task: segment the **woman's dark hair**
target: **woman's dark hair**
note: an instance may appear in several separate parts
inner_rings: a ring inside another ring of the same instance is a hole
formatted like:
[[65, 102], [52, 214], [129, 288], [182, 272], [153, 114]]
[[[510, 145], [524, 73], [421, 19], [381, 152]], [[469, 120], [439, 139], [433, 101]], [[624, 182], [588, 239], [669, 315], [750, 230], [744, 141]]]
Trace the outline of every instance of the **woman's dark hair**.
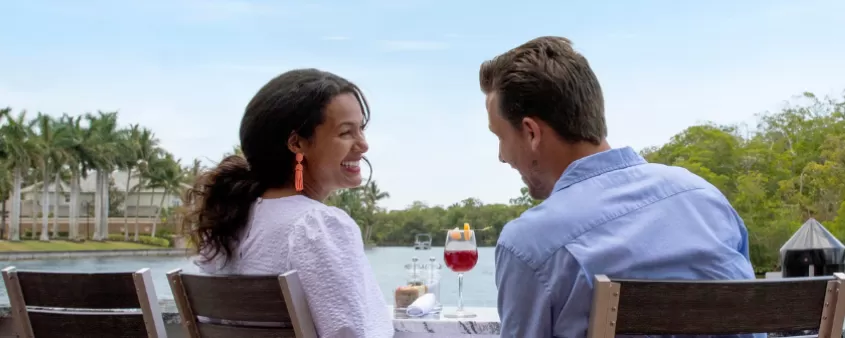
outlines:
[[324, 110], [332, 99], [341, 94], [351, 93], [357, 97], [364, 116], [364, 125], [369, 119], [369, 106], [360, 89], [348, 80], [331, 73], [314, 69], [297, 69], [282, 74], [265, 84], [247, 105], [240, 127], [240, 142], [243, 156], [237, 155], [226, 156], [215, 168], [201, 174], [185, 197], [185, 215], [182, 220], [183, 229], [188, 233], [199, 254], [208, 262], [223, 254], [224, 264], [229, 262], [239, 235], [247, 225], [251, 206], [267, 189], [292, 185], [295, 165], [295, 154], [288, 149], [288, 140], [293, 133], [304, 139], [311, 139], [317, 126], [324, 122]]

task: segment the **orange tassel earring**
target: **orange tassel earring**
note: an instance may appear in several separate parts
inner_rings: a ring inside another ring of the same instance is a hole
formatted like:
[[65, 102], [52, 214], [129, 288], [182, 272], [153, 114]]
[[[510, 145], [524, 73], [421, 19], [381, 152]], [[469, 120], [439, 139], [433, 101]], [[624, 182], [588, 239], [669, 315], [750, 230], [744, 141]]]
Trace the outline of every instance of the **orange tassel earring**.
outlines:
[[297, 163], [295, 167], [295, 191], [299, 192], [304, 190], [303, 175], [303, 164], [302, 166], [303, 155], [300, 153], [296, 153], [296, 159]]

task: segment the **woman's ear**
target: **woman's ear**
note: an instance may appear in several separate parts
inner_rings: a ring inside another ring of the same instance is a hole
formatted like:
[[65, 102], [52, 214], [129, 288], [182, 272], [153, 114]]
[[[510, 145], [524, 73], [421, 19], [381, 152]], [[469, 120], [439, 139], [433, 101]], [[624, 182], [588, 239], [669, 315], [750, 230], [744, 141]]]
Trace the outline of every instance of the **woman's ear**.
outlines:
[[301, 138], [294, 132], [292, 132], [288, 139], [287, 144], [288, 147], [291, 152], [296, 153], [294, 154], [303, 152], [303, 146]]

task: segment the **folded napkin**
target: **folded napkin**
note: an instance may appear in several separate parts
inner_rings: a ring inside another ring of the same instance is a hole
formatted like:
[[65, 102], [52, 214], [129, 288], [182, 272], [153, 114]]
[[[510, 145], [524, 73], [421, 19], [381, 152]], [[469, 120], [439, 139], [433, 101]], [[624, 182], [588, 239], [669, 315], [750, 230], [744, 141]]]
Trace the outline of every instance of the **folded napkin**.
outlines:
[[406, 312], [408, 316], [416, 317], [425, 315], [432, 311], [435, 306], [436, 301], [433, 293], [427, 293], [414, 301], [411, 305], [407, 307]]

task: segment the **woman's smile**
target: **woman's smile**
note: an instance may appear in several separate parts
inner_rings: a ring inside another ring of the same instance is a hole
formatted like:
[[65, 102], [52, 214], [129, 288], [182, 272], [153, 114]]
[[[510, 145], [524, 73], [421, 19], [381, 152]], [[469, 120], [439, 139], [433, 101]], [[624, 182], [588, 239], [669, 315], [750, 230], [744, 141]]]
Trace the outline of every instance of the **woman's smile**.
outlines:
[[354, 160], [356, 161], [345, 161], [341, 163], [342, 168], [347, 172], [350, 173], [355, 174], [359, 174], [360, 172], [359, 160]]

